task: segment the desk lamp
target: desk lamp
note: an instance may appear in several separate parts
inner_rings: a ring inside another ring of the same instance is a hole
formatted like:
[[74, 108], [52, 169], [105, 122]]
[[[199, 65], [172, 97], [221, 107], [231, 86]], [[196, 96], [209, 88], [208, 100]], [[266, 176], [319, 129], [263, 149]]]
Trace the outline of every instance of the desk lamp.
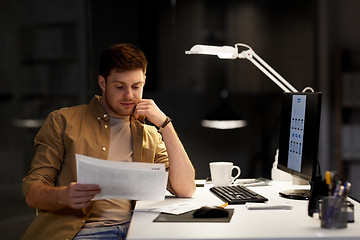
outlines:
[[[299, 91], [289, 83], [263, 60], [254, 52], [250, 46], [240, 43], [236, 43], [235, 47], [227, 46], [222, 46], [198, 45], [194, 45], [189, 51], [185, 51], [186, 54], [192, 54], [215, 55], [222, 59], [237, 59], [237, 58], [249, 60], [267, 76], [279, 87], [285, 92], [297, 92]], [[242, 127], [246, 126], [247, 124], [245, 120], [227, 120], [225, 116], [221, 117], [221, 119], [208, 119], [202, 120], [201, 124], [203, 127], [207, 127], [219, 129], [230, 129]], [[247, 49], [239, 53], [238, 47], [243, 47]], [[302, 91], [310, 90], [314, 92], [312, 88], [308, 87]], [[222, 113], [226, 110], [223, 110]]]
[[[234, 47], [228, 46], [224, 46], [218, 47], [220, 46], [200, 45], [194, 45], [189, 51], [185, 51], [186, 54], [194, 54], [215, 55], [222, 59], [237, 59], [237, 58], [249, 60], [267, 76], [278, 86], [285, 92], [298, 92], [298, 90], [296, 89], [289, 83], [263, 60], [254, 52], [250, 46], [241, 43], [237, 43]], [[244, 47], [248, 50], [243, 50], [240, 54], [237, 47]]]

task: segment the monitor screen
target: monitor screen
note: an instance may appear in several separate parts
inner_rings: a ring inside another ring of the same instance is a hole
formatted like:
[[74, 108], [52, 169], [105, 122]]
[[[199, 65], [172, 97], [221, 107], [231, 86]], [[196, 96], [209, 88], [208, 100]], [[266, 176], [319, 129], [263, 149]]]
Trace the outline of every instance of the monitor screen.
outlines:
[[[279, 144], [278, 168], [283, 171], [307, 181], [311, 181], [314, 174], [316, 174], [318, 147], [320, 121], [321, 109], [321, 93], [299, 92], [297, 93], [284, 93], [282, 104], [282, 111], [280, 127]], [[296, 194], [292, 196], [286, 196], [279, 194], [285, 197], [301, 199], [307, 199], [310, 191], [289, 191], [289, 194]]]

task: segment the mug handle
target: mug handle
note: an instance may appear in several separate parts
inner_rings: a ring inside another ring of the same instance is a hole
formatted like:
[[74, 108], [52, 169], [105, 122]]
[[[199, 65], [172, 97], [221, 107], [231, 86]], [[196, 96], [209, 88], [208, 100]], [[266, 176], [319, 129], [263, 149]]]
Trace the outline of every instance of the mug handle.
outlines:
[[233, 171], [233, 169], [237, 169], [237, 173], [236, 176], [231, 178], [232, 179], [230, 184], [233, 184], [238, 177], [239, 177], [241, 173], [241, 169], [237, 166], [233, 166], [232, 169]]

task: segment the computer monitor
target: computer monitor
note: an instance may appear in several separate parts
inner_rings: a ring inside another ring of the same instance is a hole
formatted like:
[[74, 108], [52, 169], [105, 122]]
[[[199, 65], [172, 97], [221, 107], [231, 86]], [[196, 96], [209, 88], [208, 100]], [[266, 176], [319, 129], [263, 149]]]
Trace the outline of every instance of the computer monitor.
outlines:
[[[312, 178], [316, 176], [318, 163], [317, 162], [320, 120], [321, 110], [321, 105], [322, 93], [318, 92], [298, 92], [296, 93], [284, 93], [283, 95], [281, 120], [280, 124], [279, 146], [278, 169], [310, 182]], [[294, 189], [280, 192], [280, 196], [293, 199], [308, 199], [310, 195], [310, 190], [296, 190]]]

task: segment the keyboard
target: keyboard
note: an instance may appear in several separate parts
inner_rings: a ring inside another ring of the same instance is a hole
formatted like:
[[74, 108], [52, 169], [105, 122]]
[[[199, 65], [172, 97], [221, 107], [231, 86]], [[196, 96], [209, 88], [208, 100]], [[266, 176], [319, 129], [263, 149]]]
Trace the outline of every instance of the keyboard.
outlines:
[[231, 186], [224, 186], [212, 187], [211, 186], [210, 191], [223, 201], [228, 203], [229, 204], [244, 204], [247, 202], [263, 202], [268, 201], [268, 199], [261, 195], [251, 190], [246, 187], [239, 185], [233, 185]]

